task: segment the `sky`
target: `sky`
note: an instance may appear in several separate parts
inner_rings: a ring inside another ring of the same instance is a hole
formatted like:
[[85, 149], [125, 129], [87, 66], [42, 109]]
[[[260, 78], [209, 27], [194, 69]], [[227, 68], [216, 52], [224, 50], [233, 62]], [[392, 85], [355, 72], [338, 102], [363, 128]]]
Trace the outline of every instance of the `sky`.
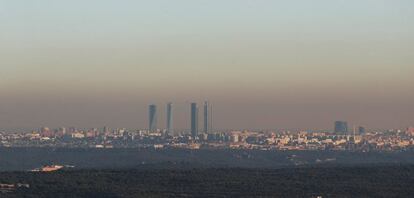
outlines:
[[148, 104], [157, 104], [159, 111], [159, 128], [165, 127], [165, 106], [167, 102], [174, 102], [174, 124], [177, 129], [189, 129], [190, 103], [208, 100], [214, 105], [214, 129], [332, 129], [334, 120], [346, 120], [351, 125], [362, 125], [368, 128], [403, 128], [414, 124], [414, 0], [294, 0], [290, 1], [274, 0], [123, 0], [70, 0], [0, 0], [0, 129], [30, 129], [42, 127], [76, 126], [81, 128], [104, 127], [148, 128]]

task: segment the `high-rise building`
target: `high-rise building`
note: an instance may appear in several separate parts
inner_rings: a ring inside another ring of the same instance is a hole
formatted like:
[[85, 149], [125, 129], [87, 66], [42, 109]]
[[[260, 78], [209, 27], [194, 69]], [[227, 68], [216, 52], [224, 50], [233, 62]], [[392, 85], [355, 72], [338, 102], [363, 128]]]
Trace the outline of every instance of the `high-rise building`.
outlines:
[[157, 130], [157, 106], [155, 105], [150, 105], [149, 108], [149, 129], [152, 133], [153, 132]]
[[358, 132], [359, 134], [363, 134], [366, 133], [366, 129], [362, 126], [359, 126], [358, 128]]
[[51, 130], [47, 127], [43, 127], [40, 129], [41, 135], [41, 136], [46, 137], [53, 137], [54, 135], [54, 131]]
[[344, 121], [336, 121], [335, 124], [335, 132], [338, 133], [347, 134], [348, 132], [348, 123]]
[[198, 111], [199, 111], [197, 103], [191, 103], [191, 134], [194, 138], [198, 136], [198, 129], [199, 131], [198, 124]]
[[109, 128], [106, 126], [104, 126], [102, 132], [102, 133], [106, 135], [109, 134]]
[[169, 135], [173, 135], [174, 131], [173, 133], [173, 110], [172, 103], [168, 103], [167, 106], [167, 126], [166, 124], [167, 128], [167, 132]]
[[61, 127], [58, 129], [57, 130], [55, 133], [55, 135], [59, 137], [63, 137], [66, 133], [66, 128], [65, 127]]
[[204, 132], [206, 133], [210, 133], [212, 129], [212, 107], [210, 103], [206, 101], [204, 104]]
[[409, 135], [414, 136], [414, 127], [408, 127], [406, 131], [406, 134]]

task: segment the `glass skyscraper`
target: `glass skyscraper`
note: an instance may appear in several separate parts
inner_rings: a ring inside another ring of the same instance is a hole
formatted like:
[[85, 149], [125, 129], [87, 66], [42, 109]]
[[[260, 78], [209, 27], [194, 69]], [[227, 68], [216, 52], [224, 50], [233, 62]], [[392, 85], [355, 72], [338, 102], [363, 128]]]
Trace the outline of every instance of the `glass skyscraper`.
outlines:
[[212, 129], [212, 107], [210, 103], [206, 101], [204, 104], [204, 133], [210, 133]]
[[198, 129], [199, 131], [198, 124], [198, 111], [199, 111], [197, 103], [191, 103], [191, 134], [193, 138], [197, 137], [198, 135]]
[[152, 133], [153, 132], [157, 130], [157, 106], [155, 105], [149, 105], [149, 129]]
[[338, 133], [347, 134], [348, 132], [348, 123], [344, 121], [336, 121], [335, 124], [335, 132]]
[[167, 106], [167, 132], [169, 135], [173, 135], [174, 131], [173, 133], [173, 110], [172, 103], [168, 103]]
[[365, 134], [366, 132], [366, 131], [365, 127], [361, 126], [359, 127], [358, 128], [358, 132], [361, 136], [361, 134]]

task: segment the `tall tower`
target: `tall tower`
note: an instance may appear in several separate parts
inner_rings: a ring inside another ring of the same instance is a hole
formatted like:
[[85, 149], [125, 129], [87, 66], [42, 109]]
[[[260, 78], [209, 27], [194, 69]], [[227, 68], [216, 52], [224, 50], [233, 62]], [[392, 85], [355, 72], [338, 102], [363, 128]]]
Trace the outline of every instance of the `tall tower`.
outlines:
[[204, 133], [210, 133], [212, 129], [212, 106], [207, 100], [204, 104]]
[[365, 134], [366, 132], [366, 131], [365, 127], [361, 126], [359, 126], [358, 128], [358, 132], [361, 136], [361, 134]]
[[194, 138], [198, 136], [198, 111], [199, 111], [197, 103], [191, 103], [191, 134], [193, 138], [194, 136]]
[[157, 130], [157, 106], [152, 104], [153, 105], [149, 105], [149, 129], [152, 133], [153, 132]]
[[109, 132], [109, 128], [106, 126], [104, 126], [103, 129], [103, 134], [108, 134]]
[[172, 103], [168, 103], [167, 106], [167, 132], [169, 135], [173, 135], [174, 131], [173, 133], [173, 110]]
[[344, 121], [336, 121], [335, 124], [335, 132], [338, 133], [342, 133], [344, 135], [348, 135], [348, 123]]

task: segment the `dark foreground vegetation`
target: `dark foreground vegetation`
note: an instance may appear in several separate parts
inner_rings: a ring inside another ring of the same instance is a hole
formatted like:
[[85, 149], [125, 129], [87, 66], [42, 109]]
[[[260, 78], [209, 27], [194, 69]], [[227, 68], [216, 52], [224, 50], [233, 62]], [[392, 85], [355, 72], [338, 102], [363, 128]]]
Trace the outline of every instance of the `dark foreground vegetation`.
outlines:
[[5, 172], [0, 172], [0, 182], [15, 183], [21, 182], [30, 184], [30, 189], [21, 189], [14, 192], [0, 195], [0, 197], [83, 197], [315, 197], [319, 196], [326, 197], [412, 197], [414, 193], [414, 166], [408, 165], [391, 165], [389, 166], [370, 166], [356, 167], [342, 166], [269, 169], [212, 168], [200, 169], [126, 170], [70, 170], [51, 173]]
[[82, 149], [60, 148], [4, 148], [0, 147], [0, 171], [23, 171], [41, 167], [41, 166], [54, 164], [65, 165], [72, 165], [79, 169], [140, 169], [148, 167], [148, 164], [168, 164], [160, 168], [170, 167], [177, 163], [190, 163], [193, 168], [268, 168], [277, 168], [307, 165], [339, 165], [356, 166], [366, 164], [414, 164], [414, 150], [397, 152], [373, 152], [329, 151], [271, 151], [249, 150], [202, 150], [166, 149], [161, 150], [147, 149]]

